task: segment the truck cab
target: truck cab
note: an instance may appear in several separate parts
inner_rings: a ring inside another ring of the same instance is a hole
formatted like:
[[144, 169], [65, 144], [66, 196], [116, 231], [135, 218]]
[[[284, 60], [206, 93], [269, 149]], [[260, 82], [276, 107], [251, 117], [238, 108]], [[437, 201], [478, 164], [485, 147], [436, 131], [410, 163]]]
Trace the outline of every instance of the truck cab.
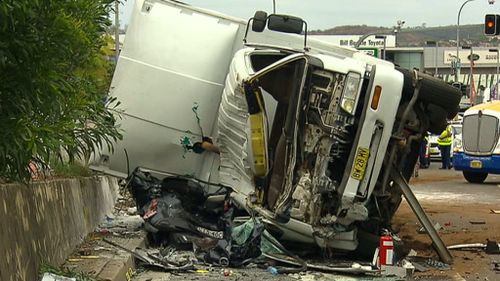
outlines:
[[[113, 79], [110, 94], [122, 102], [121, 122], [125, 137], [110, 150], [103, 149], [96, 157], [94, 169], [125, 176], [131, 168], [142, 167], [162, 175], [189, 175], [208, 185], [217, 184], [229, 188], [235, 205], [251, 214], [258, 214], [275, 229], [277, 238], [351, 251], [359, 247], [359, 232], [379, 235], [381, 229], [390, 228], [392, 217], [402, 200], [402, 191], [394, 184], [393, 175], [398, 174], [409, 180], [417, 160], [420, 143], [427, 131], [440, 132], [457, 112], [461, 95], [457, 89], [433, 77], [417, 71], [400, 68], [389, 62], [366, 55], [356, 50], [307, 39], [307, 23], [298, 17], [257, 12], [254, 17], [246, 21], [185, 5], [176, 1], [137, 0], [136, 5]], [[208, 139], [218, 148], [208, 151], [198, 144]]]

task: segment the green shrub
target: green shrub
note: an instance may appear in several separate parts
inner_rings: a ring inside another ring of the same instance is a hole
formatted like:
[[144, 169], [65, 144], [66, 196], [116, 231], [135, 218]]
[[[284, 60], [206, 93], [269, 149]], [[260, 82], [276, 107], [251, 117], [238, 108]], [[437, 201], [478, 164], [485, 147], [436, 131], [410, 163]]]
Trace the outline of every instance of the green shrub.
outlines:
[[122, 136], [116, 125], [116, 118], [112, 111], [120, 103], [107, 97], [111, 68], [101, 48], [105, 43], [104, 30], [110, 24], [108, 16], [113, 0], [2, 0], [0, 4], [0, 176], [7, 179], [25, 181], [29, 178], [28, 163], [32, 161], [40, 163], [48, 163], [50, 158], [58, 156], [63, 152], [72, 160], [76, 157], [85, 159], [98, 147], [110, 145]]

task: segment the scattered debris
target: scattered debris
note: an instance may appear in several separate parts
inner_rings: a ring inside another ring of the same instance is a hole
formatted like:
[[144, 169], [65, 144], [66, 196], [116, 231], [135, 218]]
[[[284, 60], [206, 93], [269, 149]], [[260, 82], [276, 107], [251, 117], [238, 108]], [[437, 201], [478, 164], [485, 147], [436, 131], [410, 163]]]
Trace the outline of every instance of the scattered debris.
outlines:
[[[165, 271], [194, 271], [200, 274], [209, 272], [200, 268], [196, 268], [196, 263], [201, 263], [222, 267], [221, 274], [226, 277], [234, 275], [228, 267], [239, 267], [254, 263], [260, 263], [272, 275], [303, 272], [309, 270], [336, 273], [361, 274], [406, 277], [411, 276], [415, 270], [423, 271], [432, 269], [447, 270], [450, 265], [429, 259], [415, 265], [409, 260], [394, 260], [394, 241], [402, 242], [398, 237], [388, 234], [382, 236], [375, 251], [374, 264], [364, 263], [356, 261], [337, 261], [327, 264], [316, 264], [305, 261], [289, 251], [266, 230], [261, 218], [251, 216], [235, 218], [231, 200], [227, 195], [227, 191], [220, 192], [223, 188], [218, 191], [217, 196], [221, 196], [220, 200], [207, 200], [211, 195], [195, 180], [184, 177], [168, 177], [162, 180], [156, 178], [146, 171], [136, 169], [127, 180], [127, 187], [137, 205], [137, 209], [127, 208], [127, 214], [137, 213], [144, 222], [144, 229], [152, 235], [154, 244], [160, 245], [171, 244], [175, 241], [192, 246], [193, 250], [184, 256], [171, 246], [165, 248], [128, 250], [105, 238], [103, 241], [128, 252], [146, 265]], [[116, 222], [120, 217], [108, 217], [107, 222]], [[434, 227], [437, 231], [443, 228], [437, 222]], [[382, 249], [384, 263], [380, 262], [380, 249]], [[417, 255], [414, 250], [410, 255]]]
[[277, 271], [279, 270], [274, 267], [270, 266], [267, 268], [267, 271], [273, 275], [276, 275], [280, 272]]
[[493, 266], [493, 270], [496, 271], [500, 272], [500, 261], [494, 261], [492, 262]]
[[485, 224], [487, 223], [483, 220], [473, 220], [469, 221], [469, 223], [475, 225], [481, 224]]
[[41, 281], [75, 281], [78, 279], [74, 278], [71, 278], [58, 275], [51, 273], [44, 273], [44, 274]]
[[488, 254], [500, 254], [500, 249], [498, 243], [496, 241], [492, 241], [488, 240], [486, 244], [485, 252]]
[[96, 279], [90, 276], [85, 272], [77, 272], [70, 269], [51, 265], [43, 262], [40, 266], [40, 273], [41, 277], [40, 281], [97, 281]]
[[470, 250], [481, 249], [485, 249], [486, 253], [496, 254], [500, 254], [500, 244], [495, 241], [493, 241], [487, 240], [486, 244], [482, 243], [478, 243], [462, 244], [453, 245], [446, 247], [450, 250]]
[[222, 272], [222, 274], [226, 277], [231, 276], [233, 272], [231, 271], [233, 270], [230, 270], [226, 268], [227, 269], [223, 269]]
[[450, 265], [430, 258], [427, 260], [427, 264], [430, 266], [439, 270], [450, 270]]
[[412, 264], [416, 271], [423, 272], [425, 272], [430, 270], [430, 267], [425, 264], [425, 263], [414, 261], [412, 261]]
[[[406, 264], [406, 268], [412, 269], [415, 271], [422, 272], [426, 272], [435, 269], [442, 271], [446, 271], [451, 269], [450, 265], [434, 259], [433, 258], [416, 256], [408, 256], [404, 259], [410, 264]], [[405, 267], [404, 264], [403, 262], [403, 267]]]
[[183, 265], [173, 264], [161, 259], [156, 256], [148, 254], [145, 250], [141, 249], [137, 249], [133, 251], [128, 249], [109, 240], [105, 238], [101, 240], [113, 246], [132, 254], [134, 257], [150, 266], [151, 266], [167, 271], [184, 271], [195, 270], [193, 264], [187, 263]]
[[136, 215], [137, 213], [137, 207], [131, 207], [127, 209], [127, 213], [130, 215]]
[[417, 251], [416, 251], [413, 249], [411, 249], [407, 255], [409, 257], [417, 256]]
[[468, 244], [460, 244], [448, 246], [446, 247], [450, 250], [463, 250], [478, 249], [482, 249], [486, 247], [486, 244], [480, 243], [470, 243]]
[[[444, 229], [439, 223], [440, 222], [436, 222], [433, 226], [436, 231], [440, 231]], [[419, 234], [423, 234], [427, 233], [427, 232], [423, 226], [422, 227], [417, 230], [417, 231]]]
[[396, 276], [401, 278], [405, 278], [407, 275], [407, 269], [399, 266], [386, 265], [382, 265], [381, 268], [381, 274], [384, 276]]

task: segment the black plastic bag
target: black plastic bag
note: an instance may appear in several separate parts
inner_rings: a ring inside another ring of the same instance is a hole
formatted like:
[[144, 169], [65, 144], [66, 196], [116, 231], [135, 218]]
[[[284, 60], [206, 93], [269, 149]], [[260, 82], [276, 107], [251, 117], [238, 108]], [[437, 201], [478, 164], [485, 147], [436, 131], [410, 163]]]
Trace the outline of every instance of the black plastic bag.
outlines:
[[127, 188], [130, 193], [134, 199], [136, 204], [139, 215], [143, 216], [144, 214], [143, 208], [147, 204], [154, 198], [161, 196], [162, 183], [160, 180], [150, 174], [150, 173], [141, 171], [138, 167], [128, 176], [126, 180], [127, 184]]

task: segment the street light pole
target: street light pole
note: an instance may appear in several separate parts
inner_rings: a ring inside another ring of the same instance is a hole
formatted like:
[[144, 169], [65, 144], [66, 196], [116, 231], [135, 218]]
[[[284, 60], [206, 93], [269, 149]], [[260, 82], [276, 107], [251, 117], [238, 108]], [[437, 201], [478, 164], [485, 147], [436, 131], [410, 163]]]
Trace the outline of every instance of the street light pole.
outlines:
[[456, 58], [457, 60], [456, 65], [455, 78], [455, 82], [459, 82], [458, 81], [460, 74], [460, 59], [459, 55], [460, 41], [459, 43], [460, 37], [460, 33], [459, 29], [460, 25], [460, 15], [463, 8], [466, 4], [472, 1], [476, 1], [474, 0], [466, 0], [461, 6], [458, 13], [457, 22], [456, 42]]
[[117, 65], [120, 52], [119, 32], [120, 23], [119, 22], [119, 6], [120, 2], [119, 0], [115, 0], [115, 65], [116, 63]]
[[387, 36], [385, 35], [376, 35], [375, 38], [378, 39], [383, 39], [383, 55], [382, 59], [385, 60], [386, 58], [386, 40]]
[[438, 49], [439, 51], [438, 47], [438, 43], [436, 40], [435, 49], [435, 71], [434, 76], [437, 77], [438, 75]]
[[394, 30], [395, 38], [395, 46], [398, 47], [398, 35], [401, 30], [402, 26], [406, 23], [405, 22], [404, 20], [398, 20], [397, 23], [397, 25]]
[[499, 49], [489, 49], [489, 52], [493, 52], [496, 53], [496, 57], [497, 61], [496, 66], [496, 83], [495, 98], [498, 99], [499, 97], [499, 76], [500, 58], [499, 59], [500, 55]]
[[[469, 58], [470, 65], [469, 84], [469, 92], [471, 105], [475, 104], [476, 103], [477, 95], [474, 94], [475, 93], [475, 91], [473, 87], [473, 65], [474, 59], [473, 50], [472, 46], [464, 46], [461, 48], [466, 49], [470, 49], [470, 53]], [[474, 95], [474, 97], [473, 98], [473, 93]]]
[[438, 42], [436, 41], [427, 41], [425, 42], [427, 46], [433, 46], [435, 47], [434, 54], [434, 63], [435, 67], [434, 76], [437, 77], [438, 75]]

